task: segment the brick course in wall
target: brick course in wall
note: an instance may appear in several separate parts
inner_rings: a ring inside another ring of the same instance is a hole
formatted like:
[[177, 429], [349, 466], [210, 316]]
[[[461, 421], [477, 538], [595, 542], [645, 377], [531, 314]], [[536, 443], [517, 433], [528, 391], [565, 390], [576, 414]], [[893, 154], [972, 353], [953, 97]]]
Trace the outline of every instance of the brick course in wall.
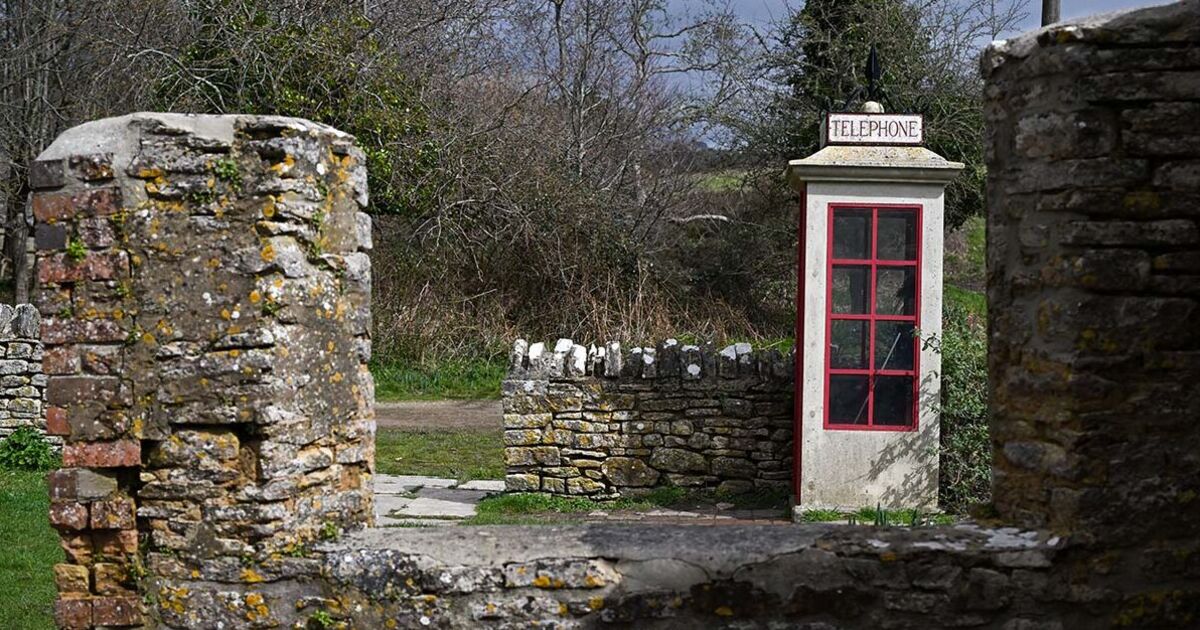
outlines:
[[659, 486], [707, 488], [733, 494], [766, 488], [787, 489], [792, 476], [793, 358], [776, 350], [755, 350], [747, 343], [721, 348], [681, 344], [671, 339], [655, 347], [623, 349], [619, 343], [587, 348], [562, 338], [552, 348], [517, 340], [510, 358], [510, 370], [502, 386], [507, 490], [608, 498], [634, 494]]
[[[57, 414], [51, 413], [48, 418], [45, 402], [45, 390], [46, 380], [42, 366], [44, 350], [40, 338], [40, 314], [33, 305], [27, 304], [13, 306], [0, 304], [0, 441], [22, 427], [31, 427], [46, 435], [48, 422], [55, 423], [58, 419]], [[61, 440], [52, 430], [47, 437], [53, 444], [60, 445]]]

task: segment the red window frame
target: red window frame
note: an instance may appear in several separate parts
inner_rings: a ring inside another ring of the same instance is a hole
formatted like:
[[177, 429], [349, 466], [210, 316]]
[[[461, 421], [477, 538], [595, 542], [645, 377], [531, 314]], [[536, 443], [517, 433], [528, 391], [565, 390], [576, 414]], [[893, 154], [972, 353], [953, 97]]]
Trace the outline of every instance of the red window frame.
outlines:
[[[920, 330], [921, 296], [922, 227], [923, 211], [922, 205], [864, 204], [837, 203], [828, 205], [827, 221], [826, 318], [824, 388], [824, 428], [828, 430], [885, 431], [916, 431], [919, 424], [919, 404], [920, 342], [915, 335], [912, 341], [913, 361], [912, 370], [875, 370], [875, 339], [877, 322], [911, 322], [916, 330]], [[875, 425], [874, 411], [876, 379], [881, 376], [910, 376], [913, 382], [911, 423], [906, 425]], [[915, 260], [883, 260], [878, 258], [878, 220], [881, 212], [915, 212]], [[869, 211], [871, 215], [870, 244], [870, 259], [839, 259], [834, 257], [834, 214], [840, 210]], [[867, 376], [867, 424], [849, 424], [830, 421], [831, 376], [838, 375]], [[832, 368], [832, 328], [834, 320], [852, 320], [865, 321], [869, 331], [868, 368]], [[877, 314], [876, 278], [879, 268], [907, 268], [914, 269], [913, 315]], [[869, 306], [865, 314], [833, 313], [833, 271], [835, 265], [862, 267], [868, 267], [869, 295]]]

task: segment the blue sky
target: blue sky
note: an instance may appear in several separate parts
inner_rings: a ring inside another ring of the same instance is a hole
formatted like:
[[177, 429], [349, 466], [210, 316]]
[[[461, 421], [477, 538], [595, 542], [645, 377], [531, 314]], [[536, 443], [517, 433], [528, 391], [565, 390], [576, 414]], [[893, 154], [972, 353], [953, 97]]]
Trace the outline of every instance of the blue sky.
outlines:
[[[1117, 10], [1167, 4], [1171, 2], [1164, 0], [1061, 0], [1062, 8], [1062, 17], [1066, 19]], [[744, 19], [759, 23], [770, 22], [772, 18], [782, 16], [786, 0], [731, 0], [730, 4]], [[1041, 0], [1030, 0], [1028, 10], [1030, 14], [1024, 26], [1028, 29], [1036, 28], [1040, 23]], [[672, 4], [681, 7], [690, 3], [685, 0], [673, 0]], [[804, 4], [799, 0], [793, 0], [791, 4], [798, 7]]]

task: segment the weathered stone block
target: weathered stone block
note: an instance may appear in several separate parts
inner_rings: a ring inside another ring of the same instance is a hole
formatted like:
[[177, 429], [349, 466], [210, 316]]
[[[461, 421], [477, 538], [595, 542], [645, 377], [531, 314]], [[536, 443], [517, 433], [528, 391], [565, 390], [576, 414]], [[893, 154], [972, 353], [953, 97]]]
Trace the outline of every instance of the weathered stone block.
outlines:
[[541, 447], [510, 447], [505, 449], [505, 461], [507, 466], [526, 466], [541, 465], [558, 466], [561, 461], [559, 449], [553, 446], [543, 446]]
[[575, 495], [589, 495], [602, 492], [606, 489], [604, 484], [592, 479], [585, 477], [574, 477], [566, 480], [567, 493]]
[[59, 593], [86, 594], [90, 592], [89, 585], [89, 572], [87, 567], [74, 564], [59, 563], [53, 566], [56, 587]]
[[711, 463], [711, 470], [713, 474], [725, 478], [750, 479], [756, 478], [758, 470], [754, 463], [742, 458], [724, 457], [714, 457]]
[[32, 210], [36, 221], [43, 223], [52, 223], [72, 219], [78, 216], [108, 216], [118, 212], [122, 204], [122, 196], [119, 188], [103, 188], [88, 190], [77, 193], [40, 193], [33, 196]]
[[539, 490], [541, 485], [540, 477], [535, 474], [510, 474], [505, 476], [505, 489], [510, 492], [535, 492]]
[[702, 454], [680, 449], [658, 448], [653, 451], [649, 464], [656, 469], [671, 472], [708, 472], [709, 466], [708, 460]]
[[98, 626], [130, 626], [142, 624], [143, 619], [141, 601], [140, 597], [132, 596], [109, 596], [107, 597], [98, 597], [93, 600], [93, 622]]
[[48, 477], [48, 483], [52, 500], [61, 499], [75, 499], [89, 501], [109, 498], [117, 489], [117, 482], [112, 476], [85, 469], [69, 469], [52, 472]]
[[36, 160], [30, 163], [29, 172], [29, 182], [31, 188], [36, 189], [56, 188], [62, 186], [65, 182], [65, 176], [63, 160]]
[[521, 414], [507, 413], [503, 415], [504, 429], [539, 429], [547, 427], [550, 423], [554, 416], [550, 413], [535, 413]]
[[88, 528], [88, 504], [69, 502], [55, 502], [50, 505], [49, 516], [50, 524], [55, 528], [67, 530], [83, 530]]
[[70, 433], [70, 427], [67, 420], [66, 410], [60, 407], [55, 407], [51, 406], [46, 409], [46, 430], [47, 434], [57, 436], [68, 436]]
[[119, 440], [110, 442], [74, 443], [65, 445], [63, 451], [63, 466], [70, 467], [102, 468], [133, 467], [141, 464], [141, 453], [139, 441], [133, 440]]
[[90, 182], [114, 179], [113, 160], [113, 154], [109, 153], [102, 154], [76, 155], [69, 158], [68, 162], [72, 175], [85, 182]]
[[91, 511], [90, 528], [94, 530], [113, 529], [134, 529], [136, 525], [135, 520], [135, 507], [132, 499], [122, 498], [97, 501], [91, 504]]
[[92, 600], [85, 597], [60, 596], [54, 603], [54, 615], [55, 625], [62, 630], [89, 630], [93, 627]]
[[604, 476], [612, 485], [620, 487], [640, 487], [653, 486], [658, 480], [660, 473], [639, 459], [619, 457], [612, 457], [604, 461], [600, 466]]
[[505, 446], [530, 446], [542, 443], [543, 436], [543, 432], [538, 430], [529, 429], [525, 430], [508, 430], [504, 431], [503, 442]]

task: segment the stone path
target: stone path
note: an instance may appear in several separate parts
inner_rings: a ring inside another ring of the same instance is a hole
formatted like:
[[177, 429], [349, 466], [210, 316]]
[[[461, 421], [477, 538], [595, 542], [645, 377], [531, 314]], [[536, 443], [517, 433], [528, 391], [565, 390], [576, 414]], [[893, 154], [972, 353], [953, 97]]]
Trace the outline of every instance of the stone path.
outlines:
[[[376, 475], [374, 479], [376, 524], [380, 527], [450, 525], [475, 514], [478, 502], [490, 494], [504, 491], [503, 480], [478, 480], [462, 482], [452, 479], [421, 476]], [[706, 525], [735, 525], [749, 522], [786, 524], [790, 522], [781, 515], [779, 510], [740, 510], [729, 504], [720, 503], [689, 510], [677, 510], [662, 508], [641, 512], [622, 510], [613, 511], [597, 510], [584, 516], [582, 520], [616, 522], [643, 522]]]
[[374, 479], [376, 524], [381, 527], [398, 526], [448, 524], [475, 514], [475, 507], [480, 500], [489, 494], [504, 491], [504, 480], [478, 480], [462, 482], [452, 479], [421, 476], [406, 476], [376, 475]]

